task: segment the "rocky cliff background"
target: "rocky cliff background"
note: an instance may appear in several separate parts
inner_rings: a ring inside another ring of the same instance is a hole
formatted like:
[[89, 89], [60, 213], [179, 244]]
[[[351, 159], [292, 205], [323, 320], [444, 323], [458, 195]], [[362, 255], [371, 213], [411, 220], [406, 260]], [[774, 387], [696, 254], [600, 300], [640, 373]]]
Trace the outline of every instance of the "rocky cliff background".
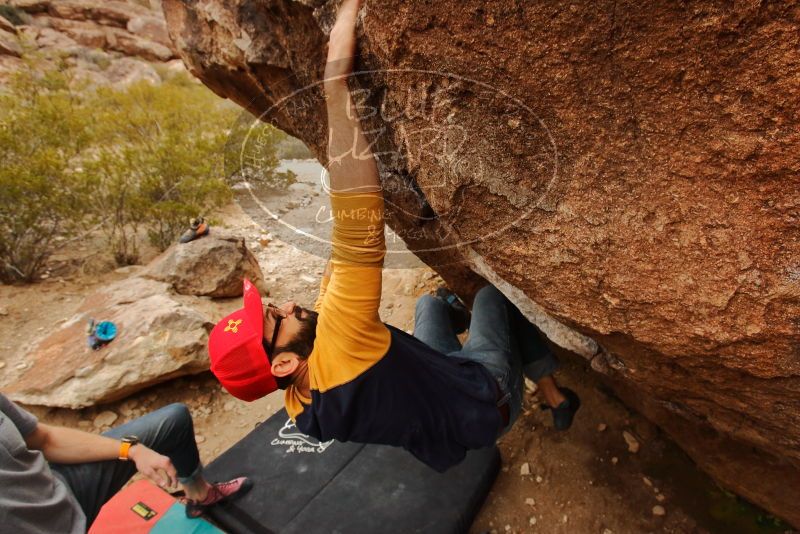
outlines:
[[[644, 8], [633, 2], [409, 2], [368, 0], [362, 14], [359, 68], [365, 71], [352, 83], [378, 151], [389, 205], [389, 223], [414, 251], [462, 293], [468, 294], [485, 278], [497, 284], [555, 340], [585, 355], [621, 397], [661, 426], [706, 470], [725, 486], [800, 526], [800, 196], [798, 106], [800, 87], [800, 7], [792, 3], [657, 3]], [[327, 136], [320, 80], [335, 2], [280, 0], [165, 0], [163, 4], [171, 39], [190, 71], [216, 92], [302, 139], [324, 160]]]
[[184, 68], [169, 37], [159, 1], [87, 0], [4, 0], [0, 5], [0, 81], [5, 81], [16, 72], [30, 67], [31, 62], [61, 64], [72, 71], [77, 82], [93, 85], [112, 85], [123, 86], [141, 80], [158, 83], [160, 79], [158, 70], [181, 72]]

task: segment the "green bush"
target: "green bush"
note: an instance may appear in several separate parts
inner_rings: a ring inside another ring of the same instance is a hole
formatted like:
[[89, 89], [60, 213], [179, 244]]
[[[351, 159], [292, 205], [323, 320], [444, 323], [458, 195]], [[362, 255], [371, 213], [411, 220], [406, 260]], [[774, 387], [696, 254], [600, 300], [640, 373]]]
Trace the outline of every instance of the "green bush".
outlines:
[[300, 140], [294, 137], [286, 136], [286, 138], [277, 144], [277, 151], [280, 159], [313, 159], [315, 156], [308, 147]]
[[73, 235], [84, 228], [90, 212], [91, 184], [72, 166], [72, 162], [91, 145], [91, 116], [86, 111], [86, 101], [67, 89], [71, 80], [62, 70], [52, 71], [38, 78], [27, 69], [12, 81], [5, 92], [0, 94], [0, 167], [0, 280], [7, 282], [20, 280], [29, 281], [37, 276], [52, 250], [55, 238], [61, 235]]
[[100, 205], [111, 208], [104, 226], [116, 260], [121, 264], [138, 262], [138, 230], [144, 227], [151, 243], [162, 250], [172, 244], [192, 217], [218, 207], [231, 198], [223, 173], [223, 149], [226, 139], [226, 127], [232, 122], [234, 110], [228, 109], [206, 88], [176, 79], [167, 81], [156, 87], [144, 81], [123, 92], [101, 89], [97, 96], [98, 132], [105, 142], [97, 148], [97, 158], [88, 165], [98, 180], [97, 198]]
[[[59, 236], [80, 240], [84, 232], [100, 228], [118, 265], [138, 262], [142, 235], [162, 251], [175, 241], [192, 216], [208, 213], [231, 199], [228, 181], [231, 175], [224, 166], [226, 139], [239, 110], [185, 76], [175, 76], [156, 86], [141, 81], [125, 90], [79, 88], [62, 67], [37, 74], [34, 68], [22, 73], [0, 93], [0, 209], [0, 281], [31, 281], [39, 275]], [[269, 155], [258, 169], [262, 179], [276, 186], [290, 184], [294, 175], [276, 172], [278, 161], [274, 145], [284, 136], [270, 125], [258, 125], [261, 152]]]
[[258, 120], [249, 113], [245, 112], [240, 115], [230, 131], [225, 148], [225, 174], [233, 184], [241, 182], [245, 182], [274, 189], [283, 189], [296, 182], [296, 175], [293, 171], [276, 172], [281, 160], [278, 147], [290, 137], [285, 133], [273, 127]]

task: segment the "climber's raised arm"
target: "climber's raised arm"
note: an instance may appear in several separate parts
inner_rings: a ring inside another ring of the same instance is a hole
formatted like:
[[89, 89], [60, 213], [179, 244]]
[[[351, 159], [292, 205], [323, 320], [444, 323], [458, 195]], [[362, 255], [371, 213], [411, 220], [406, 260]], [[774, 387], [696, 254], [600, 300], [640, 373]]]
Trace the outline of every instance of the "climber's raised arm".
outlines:
[[388, 332], [379, 317], [383, 262], [385, 254], [383, 200], [376, 163], [360, 124], [348, 86], [348, 78], [352, 71], [356, 46], [356, 24], [360, 0], [344, 0], [331, 33], [326, 70], [325, 90], [329, 131], [328, 148], [333, 224], [329, 283], [323, 280], [321, 296], [316, 307], [319, 312], [316, 349], [320, 355], [316, 361], [336, 367], [345, 359], [353, 357], [362, 362], [383, 354], [388, 342]]
[[328, 128], [328, 169], [330, 176], [332, 191], [349, 192], [359, 192], [380, 191], [380, 186], [377, 168], [369, 143], [363, 133], [355, 107], [348, 86], [348, 78], [352, 72], [356, 50], [356, 24], [361, 0], [344, 0], [341, 6], [335, 23], [330, 35], [324, 85], [327, 106]]
[[325, 69], [325, 89], [337, 87], [333, 82], [340, 82], [345, 81], [352, 71], [356, 49], [356, 37], [355, 33], [359, 9], [361, 4], [361, 0], [344, 0], [341, 4], [337, 14], [337, 18], [329, 36], [327, 63]]

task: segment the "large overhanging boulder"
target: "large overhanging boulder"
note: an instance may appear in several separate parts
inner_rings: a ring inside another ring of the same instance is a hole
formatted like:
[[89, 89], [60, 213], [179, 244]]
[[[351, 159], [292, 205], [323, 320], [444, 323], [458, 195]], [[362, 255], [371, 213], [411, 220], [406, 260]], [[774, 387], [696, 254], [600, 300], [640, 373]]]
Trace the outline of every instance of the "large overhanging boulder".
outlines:
[[[497, 284], [551, 335], [560, 331], [559, 341], [586, 355], [621, 396], [667, 430], [701, 466], [726, 486], [800, 526], [800, 272], [800, 14], [792, 3], [718, 5], [707, 2], [642, 6], [633, 2], [550, 3], [458, 1], [427, 3], [368, 0], [360, 29], [360, 68], [369, 71], [353, 81], [364, 110], [373, 105], [377, 112], [366, 121], [378, 146], [391, 226], [419, 256], [465, 293], [484, 277]], [[163, 0], [169, 32], [188, 68], [209, 87], [306, 142], [324, 162], [327, 136], [320, 80], [335, 2], [280, 0]], [[565, 336], [561, 323], [576, 330]]]

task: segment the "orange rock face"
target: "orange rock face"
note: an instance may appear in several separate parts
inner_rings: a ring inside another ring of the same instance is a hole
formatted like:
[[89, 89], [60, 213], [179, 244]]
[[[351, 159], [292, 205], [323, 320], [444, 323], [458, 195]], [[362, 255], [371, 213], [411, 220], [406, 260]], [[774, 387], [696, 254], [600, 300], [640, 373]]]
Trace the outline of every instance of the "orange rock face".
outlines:
[[[353, 83], [365, 121], [376, 140], [393, 229], [426, 261], [466, 292], [478, 282], [471, 270], [513, 291], [520, 306], [533, 303], [566, 325], [595, 340], [602, 349], [591, 362], [621, 397], [657, 422], [721, 483], [800, 527], [800, 270], [800, 8], [787, 4], [742, 4], [728, 9], [702, 3], [642, 8], [634, 3], [427, 2], [367, 1], [360, 30], [361, 74]], [[324, 1], [163, 1], [171, 37], [190, 70], [208, 86], [305, 141], [324, 159], [327, 134], [319, 83], [334, 6]]]

